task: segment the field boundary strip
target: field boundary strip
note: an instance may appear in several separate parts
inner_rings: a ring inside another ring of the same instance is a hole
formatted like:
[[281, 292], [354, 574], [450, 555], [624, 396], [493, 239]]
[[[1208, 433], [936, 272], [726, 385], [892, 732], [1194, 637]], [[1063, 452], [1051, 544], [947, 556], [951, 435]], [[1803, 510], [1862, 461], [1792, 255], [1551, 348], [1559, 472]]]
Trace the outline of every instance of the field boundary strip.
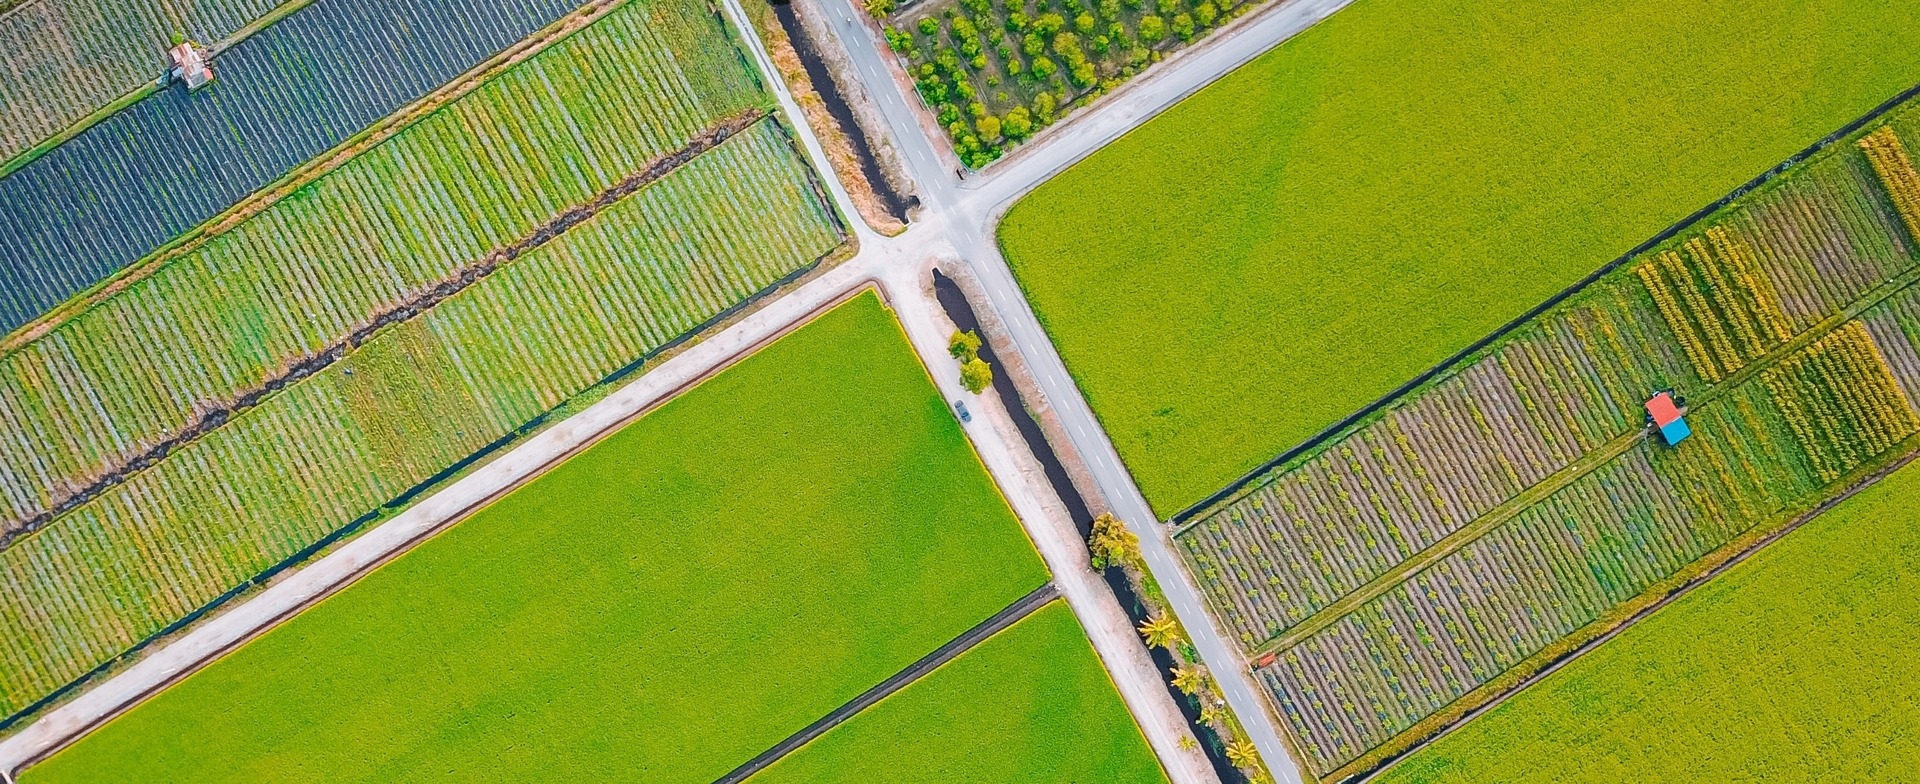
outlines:
[[1846, 139], [1920, 94], [1920, 84], [1915, 84], [1752, 179], [1652, 236], [1563, 290], [1365, 406], [1242, 475], [1227, 486], [1173, 515], [1168, 521], [1180, 533], [1215, 507], [1231, 501], [1261, 480], [1277, 476], [1276, 471], [1364, 423], [1390, 405], [1465, 364], [1498, 341], [1652, 249], [1672, 239], [1837, 142]]
[[[41, 141], [17, 153], [0, 163], [0, 178], [4, 178], [73, 138], [108, 117], [134, 105], [166, 86], [163, 81], [155, 79], [108, 102]], [[312, 4], [316, 0], [287, 0], [223, 39], [207, 46], [208, 58], [213, 58], [273, 24]], [[1, 20], [34, 4], [47, 2], [51, 0], [30, 0], [15, 7], [0, 15]]]
[[0, 550], [97, 496], [136, 473], [166, 458], [170, 453], [235, 418], [277, 392], [334, 364], [387, 328], [421, 314], [478, 282], [526, 253], [540, 247], [640, 189], [676, 171], [681, 166], [771, 116], [757, 108], [720, 121], [678, 150], [660, 157], [587, 200], [557, 214], [512, 243], [492, 251], [454, 275], [371, 317], [349, 334], [224, 403], [205, 410], [177, 434], [135, 454], [118, 466], [110, 466], [101, 476], [0, 535]]
[[388, 140], [415, 123], [476, 90], [513, 67], [634, 0], [592, 0], [585, 5], [475, 66], [455, 79], [342, 141], [337, 145], [254, 191], [251, 195], [178, 236], [146, 255], [0, 338], [0, 357], [12, 354], [173, 260], [252, 218], [274, 204], [321, 179], [339, 166]]
[[847, 720], [915, 682], [1061, 597], [1057, 585], [1049, 581], [930, 653], [718, 779], [714, 784], [739, 784]]
[[1781, 539], [1920, 458], [1920, 436], [1902, 446], [1903, 456], [1865, 475], [1813, 507], [1789, 516], [1784, 524], [1755, 527], [1760, 535], [1735, 540], [1690, 565], [1698, 573], [1683, 572], [1670, 577], [1671, 587], [1656, 586], [1617, 608], [1625, 617], [1598, 620], [1560, 641], [1565, 645], [1552, 647], [1536, 655], [1545, 662], [1523, 662], [1512, 669], [1530, 671], [1526, 677], [1507, 684], [1495, 679], [1480, 687], [1488, 694], [1470, 693], [1459, 700], [1474, 706], [1449, 717], [1418, 740], [1360, 770], [1333, 773], [1323, 779], [1344, 784], [1363, 784], [1386, 772], [1390, 767], [1450, 734], [1570, 664], [1674, 602], [1749, 559]]
[[[1485, 512], [1467, 524], [1287, 629], [1285, 633], [1250, 649], [1250, 658], [1292, 647], [1388, 591], [1505, 524], [1578, 479], [1599, 469], [1641, 442], [1656, 436], [1652, 429], [1640, 428], [1620, 435], [1586, 452], [1573, 462]], [[1732, 393], [1744, 384], [1756, 382], [1761, 375], [1837, 331], [1920, 282], [1919, 264], [1867, 291], [1848, 306], [1807, 329], [1698, 394], [1690, 396], [1689, 406], [1697, 408]]]

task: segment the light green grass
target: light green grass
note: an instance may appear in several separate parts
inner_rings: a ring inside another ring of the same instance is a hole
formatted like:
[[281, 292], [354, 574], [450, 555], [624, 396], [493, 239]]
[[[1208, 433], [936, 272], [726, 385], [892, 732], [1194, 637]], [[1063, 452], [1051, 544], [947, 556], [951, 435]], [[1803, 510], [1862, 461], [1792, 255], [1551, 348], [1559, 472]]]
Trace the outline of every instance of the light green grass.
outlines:
[[1920, 690], [1912, 665], [1912, 642], [1920, 632], [1920, 465], [1909, 465], [1466, 726], [1418, 753], [1379, 779], [1384, 784], [1423, 782], [1889, 782], [1908, 776], [1920, 752]]
[[1361, 0], [1048, 182], [1011, 211], [1000, 235], [1009, 260], [1073, 373], [1158, 514], [1169, 516], [1426, 369], [1642, 241], [1920, 80], [1920, 51], [1907, 38], [1920, 22], [1920, 4], [1809, 0], [1757, 4], [1710, 0], [1613, 1]]
[[860, 784], [895, 781], [935, 784], [983, 782], [1126, 784], [1168, 781], [1067, 605], [1056, 601], [861, 713], [750, 779], [748, 784]]
[[886, 310], [870, 292], [774, 344], [24, 773], [22, 784], [77, 782], [441, 782], [622, 781], [706, 784], [1026, 594], [1047, 579], [1043, 567]]

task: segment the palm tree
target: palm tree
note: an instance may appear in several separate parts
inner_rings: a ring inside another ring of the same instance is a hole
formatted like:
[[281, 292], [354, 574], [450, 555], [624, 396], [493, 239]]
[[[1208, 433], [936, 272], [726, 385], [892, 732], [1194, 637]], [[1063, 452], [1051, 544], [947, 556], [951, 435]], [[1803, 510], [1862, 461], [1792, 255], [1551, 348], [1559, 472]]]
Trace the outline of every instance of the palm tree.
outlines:
[[1225, 713], [1218, 706], [1211, 704], [1207, 704], [1202, 707], [1199, 713], [1198, 717], [1200, 721], [1206, 724], [1217, 728], [1221, 726], [1225, 719]]
[[1139, 631], [1150, 646], [1165, 648], [1170, 650], [1180, 641], [1180, 629], [1178, 623], [1171, 616], [1163, 615], [1156, 617], [1152, 617], [1139, 625]]
[[1190, 695], [1195, 695], [1205, 686], [1205, 680], [1203, 672], [1198, 666], [1184, 665], [1175, 669], [1172, 684], [1184, 693]]
[[1247, 768], [1256, 767], [1259, 763], [1258, 750], [1248, 739], [1237, 739], [1227, 745], [1226, 751], [1229, 761], [1238, 767]]

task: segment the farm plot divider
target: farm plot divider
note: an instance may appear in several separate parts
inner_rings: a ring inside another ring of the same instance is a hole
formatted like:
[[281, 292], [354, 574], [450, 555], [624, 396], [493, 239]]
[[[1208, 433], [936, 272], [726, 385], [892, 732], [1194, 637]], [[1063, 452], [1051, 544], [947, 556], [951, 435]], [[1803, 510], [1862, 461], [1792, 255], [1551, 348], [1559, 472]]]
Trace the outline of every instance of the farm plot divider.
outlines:
[[[1908, 105], [1854, 144], [1833, 145], [1584, 288], [1374, 416], [1219, 502], [1176, 532], [1175, 541], [1222, 624], [1237, 635], [1274, 699], [1291, 740], [1312, 772], [1332, 782], [1373, 769], [1685, 583], [1920, 446], [1920, 270], [1913, 251], [1920, 183], [1901, 140], [1920, 137], [1920, 110]], [[1639, 406], [1661, 388], [1677, 390], [1696, 435], [1672, 447], [1655, 439]]]
[[568, 399], [631, 372], [649, 357], [805, 270], [843, 243], [844, 230], [783, 127], [769, 117], [414, 318], [385, 329], [341, 360], [287, 388], [0, 553], [0, 704], [11, 723], [126, 653], [341, 535], [410, 501], [416, 494], [534, 428]]
[[356, 336], [469, 284], [504, 249], [639, 172], [660, 164], [765, 100], [758, 83], [717, 18], [706, 13], [659, 13], [668, 3], [642, 0], [613, 11], [222, 233], [211, 236], [31, 342], [0, 357], [0, 413], [12, 425], [0, 432], [0, 543], [46, 521], [137, 466], [286, 382], [334, 360]]

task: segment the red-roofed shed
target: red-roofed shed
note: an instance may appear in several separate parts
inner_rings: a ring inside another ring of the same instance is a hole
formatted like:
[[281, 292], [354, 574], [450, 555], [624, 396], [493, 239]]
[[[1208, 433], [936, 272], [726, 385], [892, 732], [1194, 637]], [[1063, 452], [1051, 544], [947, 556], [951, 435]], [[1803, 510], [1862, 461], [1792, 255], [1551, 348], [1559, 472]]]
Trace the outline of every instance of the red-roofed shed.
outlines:
[[1670, 392], [1663, 391], [1655, 395], [1646, 402], [1645, 406], [1648, 414], [1656, 426], [1663, 427], [1680, 418], [1681, 414]]

